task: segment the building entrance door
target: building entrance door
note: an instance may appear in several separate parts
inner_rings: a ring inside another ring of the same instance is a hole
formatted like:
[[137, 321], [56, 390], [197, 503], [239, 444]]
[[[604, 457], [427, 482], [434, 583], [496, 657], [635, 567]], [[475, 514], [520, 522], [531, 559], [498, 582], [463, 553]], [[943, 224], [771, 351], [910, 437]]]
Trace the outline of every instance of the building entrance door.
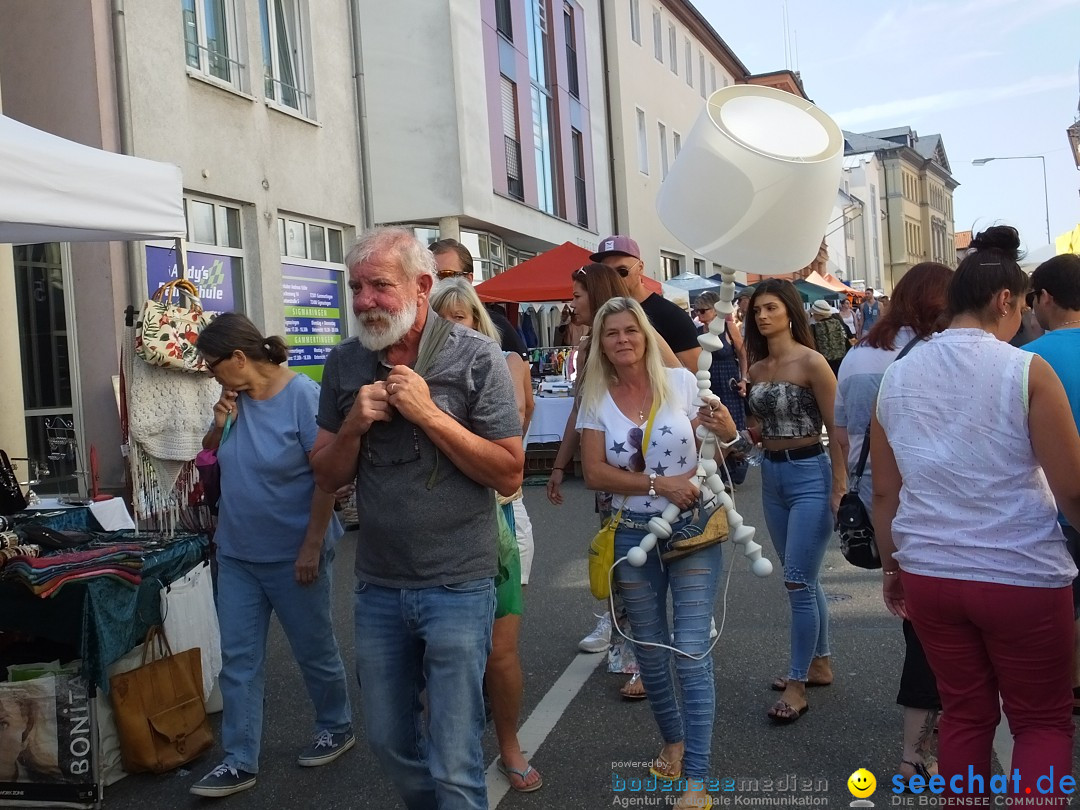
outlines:
[[76, 439], [82, 435], [76, 371], [74, 367], [74, 333], [65, 295], [71, 289], [66, 247], [57, 243], [13, 247], [28, 459], [17, 463], [20, 480], [28, 483], [38, 495], [64, 495], [85, 494], [87, 449]]

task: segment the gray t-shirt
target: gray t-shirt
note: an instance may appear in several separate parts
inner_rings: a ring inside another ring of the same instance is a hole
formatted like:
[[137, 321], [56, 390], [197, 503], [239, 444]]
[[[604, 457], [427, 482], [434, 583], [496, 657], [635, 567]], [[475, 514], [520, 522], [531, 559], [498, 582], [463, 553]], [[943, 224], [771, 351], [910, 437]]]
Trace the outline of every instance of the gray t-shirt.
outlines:
[[[358, 579], [380, 586], [398, 588], [426, 588], [494, 576], [497, 569], [497, 529], [493, 491], [467, 477], [413, 424], [397, 413], [390, 422], [376, 422], [361, 441], [356, 494], [359, 528], [355, 569]], [[510, 372], [497, 344], [483, 335], [455, 324], [425, 378], [436, 405], [473, 433], [489, 441], [522, 435]], [[364, 348], [355, 337], [342, 342], [326, 359], [317, 425], [336, 434], [353, 403], [360, 387], [387, 376], [389, 370], [380, 360], [379, 353]], [[425, 334], [438, 316], [429, 309]]]

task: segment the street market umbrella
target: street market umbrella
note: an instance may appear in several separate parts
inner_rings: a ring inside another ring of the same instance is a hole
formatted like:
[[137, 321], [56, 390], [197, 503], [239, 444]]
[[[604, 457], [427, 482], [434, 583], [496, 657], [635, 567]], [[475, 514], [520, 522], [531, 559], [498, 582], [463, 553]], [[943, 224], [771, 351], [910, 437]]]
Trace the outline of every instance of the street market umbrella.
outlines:
[[25, 244], [48, 242], [110, 241], [182, 238], [186, 232], [182, 198], [182, 176], [178, 166], [114, 153], [76, 143], [0, 115], [0, 243]]
[[793, 282], [800, 295], [805, 303], [809, 303], [815, 300], [822, 299], [832, 301], [838, 300], [841, 295], [840, 292], [824, 287], [813, 284], [801, 279]]
[[[475, 289], [482, 301], [524, 303], [554, 301], [568, 301], [572, 298], [573, 286], [571, 272], [591, 262], [591, 251], [569, 242], [560, 245], [523, 262], [490, 279], [476, 285]], [[663, 294], [660, 283], [646, 276], [644, 282], [646, 287], [654, 292]]]

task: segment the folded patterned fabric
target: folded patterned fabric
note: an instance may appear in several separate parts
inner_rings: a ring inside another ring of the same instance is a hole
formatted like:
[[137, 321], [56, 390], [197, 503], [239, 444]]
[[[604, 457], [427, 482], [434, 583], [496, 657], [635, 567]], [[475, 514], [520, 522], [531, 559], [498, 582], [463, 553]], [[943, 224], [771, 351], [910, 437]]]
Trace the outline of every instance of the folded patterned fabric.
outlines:
[[[76, 551], [53, 553], [37, 556], [40, 552], [37, 546], [19, 546], [8, 549], [0, 549], [0, 560], [8, 558], [0, 573], [0, 579], [21, 582], [35, 594], [43, 598], [53, 595], [67, 582], [102, 576], [110, 577], [124, 584], [137, 586], [140, 582], [146, 549], [142, 544], [121, 543]], [[27, 550], [33, 550], [33, 556], [9, 556], [26, 554]]]

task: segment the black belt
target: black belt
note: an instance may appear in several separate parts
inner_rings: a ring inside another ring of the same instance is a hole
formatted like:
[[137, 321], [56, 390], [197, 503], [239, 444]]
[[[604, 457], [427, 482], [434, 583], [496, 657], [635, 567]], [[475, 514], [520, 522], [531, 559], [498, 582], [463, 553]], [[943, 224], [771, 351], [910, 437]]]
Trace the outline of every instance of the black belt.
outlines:
[[764, 456], [767, 460], [775, 462], [792, 461], [812, 458], [825, 452], [825, 447], [820, 443], [808, 446], [785, 450], [763, 450]]

